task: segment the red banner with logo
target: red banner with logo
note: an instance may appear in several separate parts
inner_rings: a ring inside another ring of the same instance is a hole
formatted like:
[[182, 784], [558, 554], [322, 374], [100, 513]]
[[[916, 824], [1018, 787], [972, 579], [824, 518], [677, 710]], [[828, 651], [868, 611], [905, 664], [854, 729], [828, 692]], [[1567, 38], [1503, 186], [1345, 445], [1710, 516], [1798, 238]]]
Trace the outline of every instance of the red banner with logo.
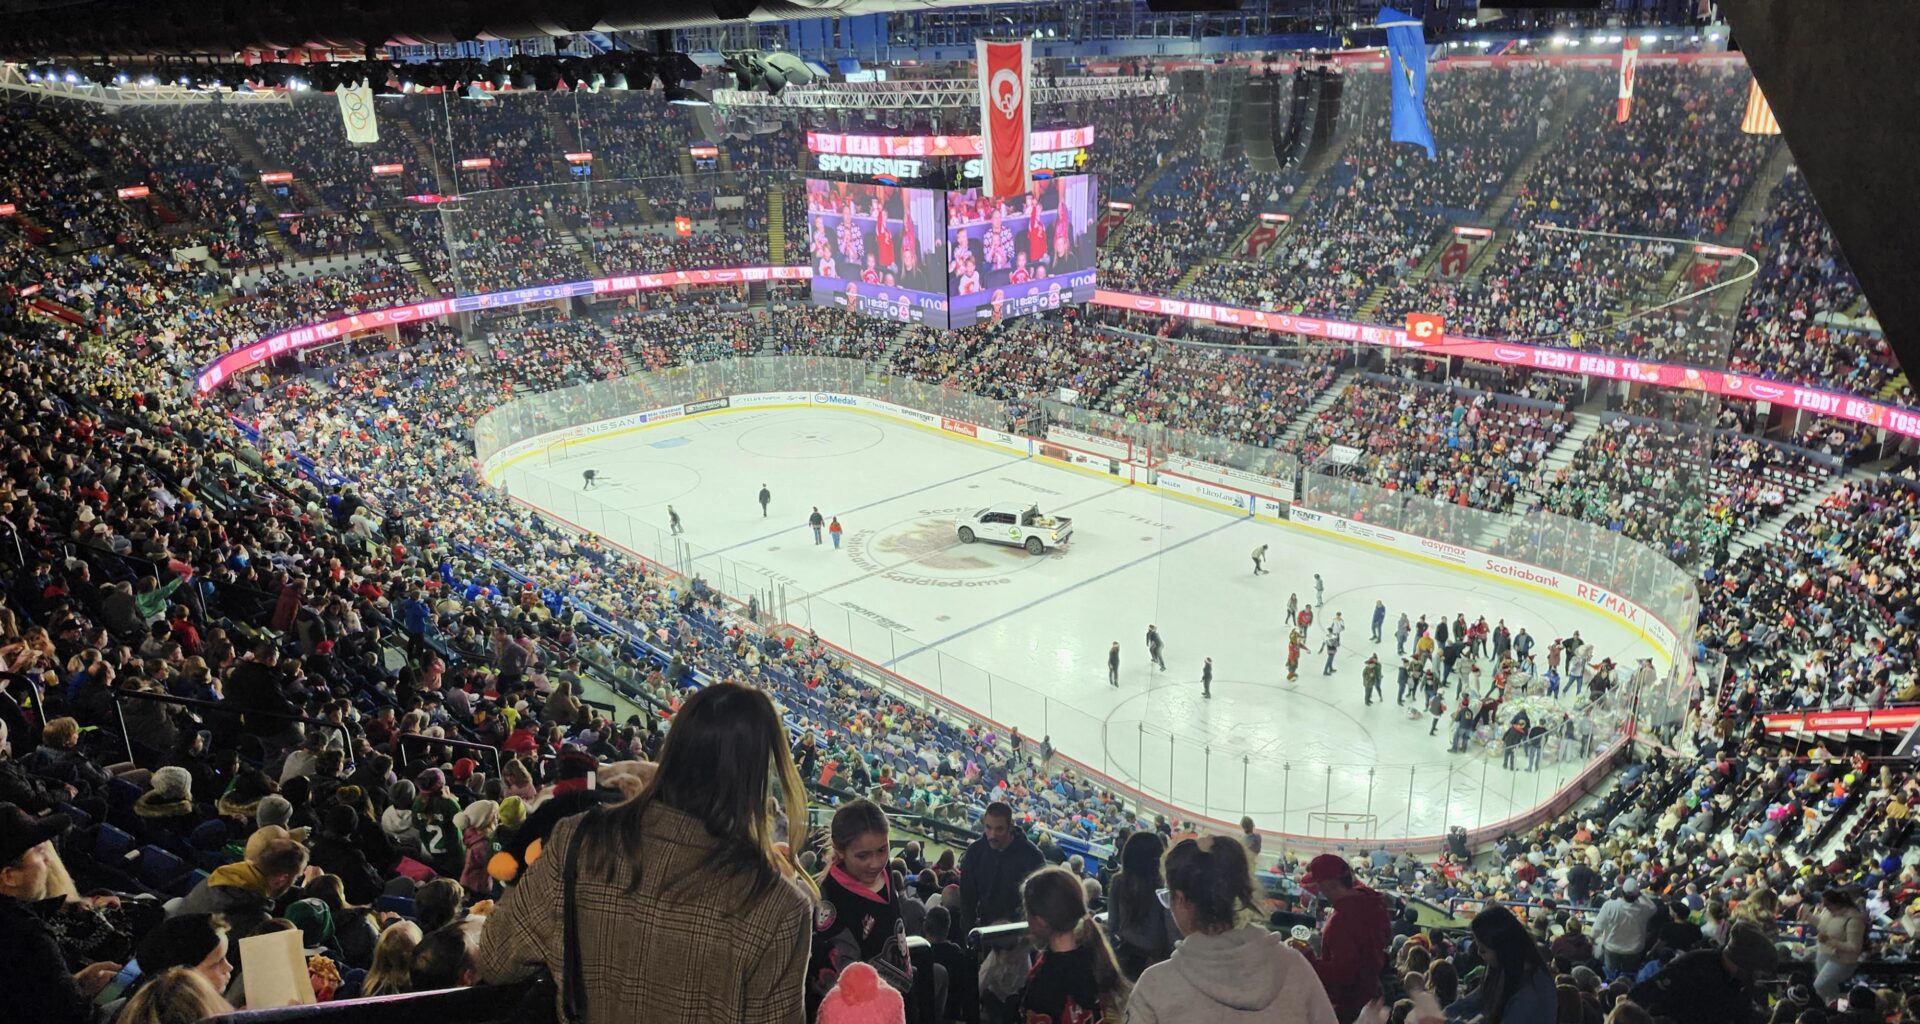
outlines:
[[1637, 37], [1629, 35], [1624, 39], [1619, 69], [1619, 84], [1617, 100], [1617, 122], [1625, 123], [1629, 118], [1635, 78], [1637, 69], [1639, 42]]
[[1443, 340], [1445, 322], [1443, 316], [1431, 314], [1409, 313], [1406, 317], [1406, 328], [1408, 339], [1417, 342], [1431, 343]]
[[978, 85], [981, 102], [982, 145], [984, 159], [982, 195], [999, 198], [1024, 194], [1028, 189], [1028, 153], [1031, 105], [1030, 80], [1030, 43], [1026, 41], [1008, 43], [977, 40]]

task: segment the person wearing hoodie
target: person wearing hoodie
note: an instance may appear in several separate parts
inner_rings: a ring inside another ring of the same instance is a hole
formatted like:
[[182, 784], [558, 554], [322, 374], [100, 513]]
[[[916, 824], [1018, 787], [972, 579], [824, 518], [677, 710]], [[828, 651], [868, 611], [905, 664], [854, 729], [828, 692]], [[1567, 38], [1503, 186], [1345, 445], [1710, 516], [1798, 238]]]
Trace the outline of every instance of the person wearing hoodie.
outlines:
[[1309, 959], [1321, 980], [1341, 1022], [1352, 1022], [1366, 1005], [1381, 994], [1380, 978], [1391, 933], [1390, 915], [1384, 896], [1357, 881], [1349, 863], [1337, 854], [1322, 854], [1312, 859], [1300, 881], [1302, 888], [1332, 904], [1332, 912], [1320, 928], [1320, 950]]
[[1206, 836], [1179, 842], [1165, 855], [1166, 902], [1183, 937], [1168, 960], [1148, 967], [1137, 980], [1127, 1006], [1127, 1024], [1337, 1024], [1334, 1007], [1322, 981], [1306, 958], [1259, 924], [1251, 860], [1246, 847], [1232, 837]]
[[[308, 869], [308, 851], [302, 844], [289, 838], [274, 838], [263, 843], [245, 860], [217, 868], [176, 905], [170, 908], [170, 916], [191, 913], [217, 913], [223, 915], [235, 934], [252, 935], [261, 924], [273, 917], [276, 902], [290, 891]], [[237, 962], [239, 946], [236, 942], [230, 956]]]
[[472, 900], [488, 899], [492, 897], [493, 881], [487, 868], [493, 852], [492, 837], [498, 822], [498, 804], [491, 800], [481, 799], [474, 802], [455, 815], [455, 826], [460, 830], [466, 852], [460, 881]]
[[381, 829], [396, 853], [418, 860], [422, 858], [422, 839], [413, 807], [416, 797], [416, 788], [413, 782], [400, 779], [389, 788], [390, 805], [380, 818]]

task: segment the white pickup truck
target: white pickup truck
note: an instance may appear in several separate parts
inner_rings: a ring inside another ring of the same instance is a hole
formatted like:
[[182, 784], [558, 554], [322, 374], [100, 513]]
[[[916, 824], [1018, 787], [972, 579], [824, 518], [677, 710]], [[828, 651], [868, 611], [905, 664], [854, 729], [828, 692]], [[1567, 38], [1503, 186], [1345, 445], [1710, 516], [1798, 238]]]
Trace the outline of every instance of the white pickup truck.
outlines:
[[1022, 547], [1032, 555], [1040, 555], [1050, 548], [1066, 544], [1070, 538], [1072, 530], [1072, 518], [1044, 515], [1035, 504], [1023, 508], [1015, 503], [987, 507], [972, 513], [964, 513], [956, 517], [957, 536], [964, 543], [973, 543], [977, 540]]

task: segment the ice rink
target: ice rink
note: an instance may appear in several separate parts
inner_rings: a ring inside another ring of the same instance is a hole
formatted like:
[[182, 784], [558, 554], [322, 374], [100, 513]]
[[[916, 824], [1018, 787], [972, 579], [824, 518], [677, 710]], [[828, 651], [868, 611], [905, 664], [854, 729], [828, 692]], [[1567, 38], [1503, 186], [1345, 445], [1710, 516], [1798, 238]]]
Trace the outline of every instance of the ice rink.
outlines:
[[[1447, 723], [1430, 737], [1431, 718], [1394, 705], [1397, 615], [1484, 617], [1533, 634], [1541, 656], [1553, 638], [1579, 633], [1624, 666], [1656, 653], [1638, 632], [1612, 618], [1539, 591], [1192, 501], [861, 412], [806, 408], [734, 411], [678, 420], [535, 455], [504, 470], [510, 493], [560, 518], [670, 564], [690, 564], [713, 585], [744, 600], [751, 593], [796, 625], [1034, 739], [1049, 735], [1061, 754], [1195, 814], [1229, 821], [1249, 813], [1264, 829], [1359, 838], [1438, 835], [1448, 826], [1492, 823], [1544, 801], [1582, 766], [1553, 758], [1537, 772], [1507, 770], [1485, 748], [1450, 756]], [[1003, 502], [1031, 503], [1075, 521], [1070, 545], [1037, 558], [1018, 548], [957, 541], [954, 515]], [[1311, 639], [1316, 649], [1336, 612], [1348, 623], [1332, 675], [1323, 675], [1324, 654], [1303, 656], [1297, 683], [1286, 681], [1283, 615], [1290, 592], [1311, 605], [1315, 572], [1324, 578], [1326, 601]], [[1385, 701], [1366, 706], [1360, 678], [1364, 661], [1377, 652], [1385, 670]], [[843, 548], [815, 540], [805, 520], [815, 507], [845, 528]], [[1150, 666], [1143, 636], [1154, 623], [1165, 642], [1165, 671]], [[1389, 611], [1382, 644], [1369, 639], [1375, 600]], [[1122, 651], [1119, 686], [1107, 682], [1107, 653], [1115, 640]], [[1269, 575], [1253, 576], [1250, 552], [1270, 544]], [[685, 553], [667, 533], [669, 504], [683, 520]], [[1213, 660], [1212, 698], [1203, 698], [1200, 676], [1205, 657]], [[756, 496], [763, 483], [773, 496], [765, 518]], [[593, 490], [582, 490], [587, 468], [599, 476]]]

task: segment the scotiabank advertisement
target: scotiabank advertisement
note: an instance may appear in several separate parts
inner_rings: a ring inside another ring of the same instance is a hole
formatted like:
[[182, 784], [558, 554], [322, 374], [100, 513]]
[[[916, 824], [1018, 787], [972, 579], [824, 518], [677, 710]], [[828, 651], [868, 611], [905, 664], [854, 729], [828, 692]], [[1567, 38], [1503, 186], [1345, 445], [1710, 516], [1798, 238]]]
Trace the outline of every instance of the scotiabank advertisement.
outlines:
[[1093, 175], [1071, 175], [1032, 181], [1032, 189], [1021, 197], [989, 199], [976, 189], [946, 193], [950, 259], [951, 327], [960, 328], [988, 319], [1017, 316], [1089, 301], [1095, 292], [1095, 236], [1098, 180]]

